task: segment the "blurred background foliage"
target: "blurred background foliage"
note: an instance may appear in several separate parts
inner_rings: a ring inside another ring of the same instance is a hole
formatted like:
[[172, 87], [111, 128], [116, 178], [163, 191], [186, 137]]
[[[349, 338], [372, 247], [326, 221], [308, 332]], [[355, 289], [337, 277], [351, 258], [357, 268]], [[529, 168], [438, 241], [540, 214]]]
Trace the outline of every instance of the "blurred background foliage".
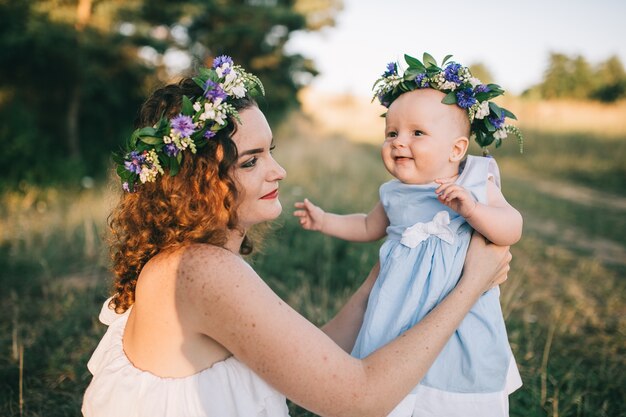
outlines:
[[[298, 108], [296, 93], [317, 74], [313, 61], [301, 55], [285, 53], [285, 45], [293, 31], [316, 31], [334, 24], [336, 15], [342, 8], [341, 0], [151, 0], [0, 0], [0, 139], [5, 145], [0, 160], [3, 171], [0, 188], [12, 188], [21, 182], [40, 185], [65, 183], [76, 184], [84, 177], [102, 177], [110, 153], [132, 129], [132, 118], [145, 96], [159, 85], [192, 73], [199, 66], [209, 64], [214, 56], [227, 54], [259, 76], [267, 87], [268, 95], [260, 104], [272, 123], [278, 121], [291, 109]], [[618, 57], [611, 57], [594, 68], [582, 57], [552, 53], [543, 81], [525, 91], [524, 96], [538, 98], [576, 98], [612, 102], [626, 96], [626, 74]], [[476, 63], [471, 67], [482, 80], [489, 81], [492, 75], [482, 63]]]
[[23, 181], [36, 184], [53, 184], [102, 175], [110, 153], [131, 130], [133, 117], [145, 96], [158, 85], [176, 80], [178, 76], [193, 73], [195, 68], [211, 63], [213, 57], [226, 54], [260, 77], [269, 93], [260, 105], [272, 122], [297, 105], [296, 92], [317, 74], [312, 62], [299, 54], [286, 54], [284, 47], [291, 32], [299, 30], [317, 30], [334, 23], [334, 16], [341, 7], [340, 0], [305, 1], [301, 0], [174, 0], [0, 0], [0, 139], [6, 146], [0, 157], [0, 164], [3, 168], [2, 187], [12, 187]]

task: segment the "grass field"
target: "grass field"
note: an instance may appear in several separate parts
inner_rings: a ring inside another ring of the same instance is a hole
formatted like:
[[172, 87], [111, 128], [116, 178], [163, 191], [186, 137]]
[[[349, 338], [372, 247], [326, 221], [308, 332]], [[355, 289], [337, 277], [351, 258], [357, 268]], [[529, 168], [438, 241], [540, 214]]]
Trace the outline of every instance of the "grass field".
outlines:
[[[493, 152], [501, 165], [504, 195], [525, 215], [524, 239], [512, 249], [514, 257], [510, 279], [502, 288], [502, 302], [511, 342], [525, 385], [511, 397], [511, 416], [579, 416], [626, 417], [626, 280], [626, 132], [611, 135], [526, 131], [526, 153], [520, 156], [512, 142]], [[107, 213], [117, 197], [106, 185], [91, 189], [51, 190], [26, 187], [0, 195], [0, 301], [4, 307], [0, 319], [0, 416], [79, 416], [82, 394], [91, 377], [84, 366], [105, 329], [96, 316], [108, 290], [107, 253], [103, 238]], [[306, 196], [329, 210], [341, 212], [368, 211], [377, 199], [378, 186], [389, 178], [379, 160], [377, 145], [350, 142], [339, 135], [322, 135], [302, 117], [296, 117], [276, 132], [276, 157], [289, 172], [280, 192], [285, 212], [274, 225], [261, 253], [250, 259], [259, 273], [286, 301], [315, 323], [321, 324], [334, 314], [376, 261], [379, 243], [365, 244], [349, 243], [301, 230], [291, 214], [293, 202]], [[298, 417], [311, 415], [292, 404], [292, 415]]]

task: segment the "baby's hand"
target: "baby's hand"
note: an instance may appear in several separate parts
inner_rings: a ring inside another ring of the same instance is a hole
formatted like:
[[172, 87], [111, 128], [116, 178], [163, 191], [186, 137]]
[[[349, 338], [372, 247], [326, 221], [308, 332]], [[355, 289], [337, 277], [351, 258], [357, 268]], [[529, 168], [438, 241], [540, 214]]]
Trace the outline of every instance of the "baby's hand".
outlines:
[[434, 191], [438, 196], [439, 201], [465, 218], [469, 219], [473, 213], [477, 205], [476, 201], [468, 191], [462, 187], [454, 183], [453, 179], [436, 179], [435, 182], [441, 185]]
[[319, 207], [315, 205], [305, 198], [304, 202], [296, 202], [295, 207], [299, 209], [294, 212], [294, 215], [300, 218], [299, 222], [304, 229], [308, 230], [321, 231], [322, 229], [324, 216], [325, 212]]

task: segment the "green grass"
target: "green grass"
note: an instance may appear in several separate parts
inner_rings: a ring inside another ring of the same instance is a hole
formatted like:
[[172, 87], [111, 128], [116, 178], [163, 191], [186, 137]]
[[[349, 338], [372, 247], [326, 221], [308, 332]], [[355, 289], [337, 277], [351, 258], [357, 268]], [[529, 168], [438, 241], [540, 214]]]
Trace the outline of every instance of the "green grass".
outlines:
[[[608, 260], [597, 256], [603, 244], [610, 242], [617, 254], [626, 254], [624, 210], [601, 201], [584, 202], [537, 188], [537, 181], [547, 180], [626, 199], [623, 162], [626, 139], [548, 135], [527, 131], [526, 154], [519, 156], [510, 142], [494, 153], [502, 169], [505, 196], [525, 215], [525, 236], [512, 250], [514, 257], [509, 281], [503, 286], [502, 300], [509, 336], [525, 385], [511, 396], [511, 415], [516, 417], [625, 416], [626, 323], [625, 286], [626, 258]], [[85, 364], [105, 329], [96, 318], [108, 289], [107, 256], [103, 238], [106, 216], [114, 195], [102, 187], [95, 190], [22, 189], [0, 196], [0, 298], [4, 313], [0, 315], [0, 416], [19, 415], [19, 345], [24, 345], [24, 414], [28, 416], [78, 416], [83, 392], [90, 379]], [[306, 132], [277, 132], [276, 157], [289, 172], [281, 191], [284, 213], [272, 228], [262, 250], [251, 262], [277, 293], [312, 321], [320, 325], [333, 315], [364, 277], [377, 258], [379, 243], [363, 244], [345, 242], [302, 230], [291, 215], [294, 202], [306, 196], [329, 210], [341, 212], [368, 211], [377, 200], [378, 186], [388, 179], [375, 146], [350, 143], [340, 139], [306, 139]], [[292, 404], [292, 417], [312, 415]]]

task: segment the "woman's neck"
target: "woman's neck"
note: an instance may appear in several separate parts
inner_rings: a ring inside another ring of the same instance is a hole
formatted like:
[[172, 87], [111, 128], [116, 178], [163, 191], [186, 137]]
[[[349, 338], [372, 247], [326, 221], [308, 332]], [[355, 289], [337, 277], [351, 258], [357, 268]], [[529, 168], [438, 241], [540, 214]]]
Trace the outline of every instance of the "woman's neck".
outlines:
[[224, 248], [230, 251], [235, 254], [239, 255], [241, 245], [245, 236], [245, 231], [237, 229], [229, 229], [227, 232], [227, 241], [224, 246]]

